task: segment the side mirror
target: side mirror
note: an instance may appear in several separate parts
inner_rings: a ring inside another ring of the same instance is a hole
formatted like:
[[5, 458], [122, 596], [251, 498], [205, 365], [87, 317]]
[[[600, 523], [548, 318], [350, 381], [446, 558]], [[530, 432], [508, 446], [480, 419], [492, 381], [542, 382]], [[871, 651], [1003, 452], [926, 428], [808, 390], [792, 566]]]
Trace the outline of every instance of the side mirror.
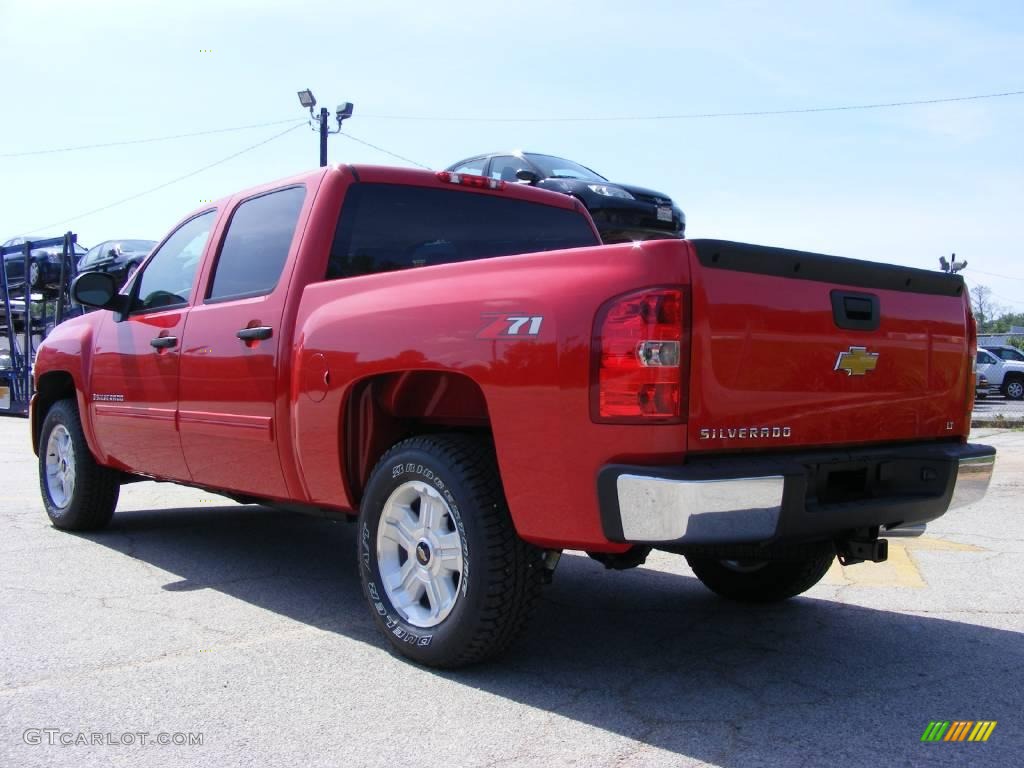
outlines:
[[118, 294], [117, 285], [112, 275], [101, 272], [87, 272], [78, 276], [71, 285], [71, 297], [76, 303], [86, 306], [120, 312], [124, 312], [128, 305], [128, 297]]
[[538, 182], [540, 179], [539, 175], [534, 171], [527, 169], [518, 169], [515, 175], [519, 180], [527, 182], [532, 185]]

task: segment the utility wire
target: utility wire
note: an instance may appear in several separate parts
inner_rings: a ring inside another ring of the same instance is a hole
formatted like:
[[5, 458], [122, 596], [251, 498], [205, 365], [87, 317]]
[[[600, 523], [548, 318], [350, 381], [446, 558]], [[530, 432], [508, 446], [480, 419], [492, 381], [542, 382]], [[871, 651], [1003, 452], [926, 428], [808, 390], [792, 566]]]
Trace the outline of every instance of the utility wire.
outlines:
[[254, 124], [164, 136], [84, 145], [80, 145], [58, 148], [8, 153], [0, 153], [0, 158], [11, 158], [59, 153], [84, 150], [161, 142], [171, 140], [239, 131], [286, 124], [295, 122], [295, 118], [287, 120], [283, 120]]
[[[534, 123], [557, 122], [607, 122], [701, 119], [801, 114], [846, 111], [868, 110], [991, 99], [1024, 95], [1024, 90], [924, 100], [773, 110], [628, 116], [533, 117], [492, 117], [377, 114], [361, 114], [366, 119], [450, 122]], [[0, 154], [0, 159], [42, 155], [102, 148], [152, 143], [287, 124], [293, 121], [289, 119], [248, 125], [139, 139]]]
[[351, 140], [376, 150], [384, 154], [427, 170], [434, 170], [430, 167], [419, 162], [390, 151], [379, 146], [358, 138], [348, 133], [341, 133], [340, 135]]
[[109, 209], [148, 195], [220, 165], [269, 143], [289, 133], [306, 124], [304, 120], [266, 139], [183, 175], [177, 177], [161, 184], [92, 210], [55, 222], [32, 229], [18, 236], [23, 237], [29, 234], [59, 226]]
[[999, 278], [1020, 281], [1024, 281], [1024, 277], [1017, 277], [988, 272], [983, 270], [974, 268], [972, 266], [971, 271]]
[[635, 116], [530, 117], [478, 117], [456, 116], [390, 115], [363, 114], [364, 118], [394, 120], [450, 122], [535, 123], [575, 122], [609, 122], [700, 119], [801, 114], [879, 109], [991, 99], [1024, 95], [1024, 90], [933, 99], [789, 109], [703, 113], [689, 113]]

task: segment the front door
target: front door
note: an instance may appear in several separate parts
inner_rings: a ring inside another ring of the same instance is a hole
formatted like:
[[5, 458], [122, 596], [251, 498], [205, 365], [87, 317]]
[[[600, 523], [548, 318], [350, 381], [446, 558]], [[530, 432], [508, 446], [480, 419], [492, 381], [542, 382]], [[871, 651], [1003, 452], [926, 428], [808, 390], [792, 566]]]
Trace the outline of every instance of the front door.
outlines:
[[281, 322], [288, 286], [286, 266], [306, 190], [301, 186], [276, 190], [242, 201], [233, 212], [202, 298], [189, 313], [186, 331], [188, 342], [181, 354], [179, 412], [182, 446], [193, 482], [265, 498], [289, 498], [278, 452], [278, 434], [287, 424], [277, 422], [277, 398], [287, 390], [279, 385], [279, 355], [289, 353], [288, 340], [281, 337]]
[[133, 303], [131, 311], [119, 322], [112, 316], [105, 317], [96, 334], [90, 388], [92, 418], [99, 447], [110, 463], [139, 473], [172, 480], [189, 480], [177, 428], [178, 377], [185, 322], [199, 264], [216, 217], [216, 211], [209, 211], [187, 221], [170, 235], [141, 272], [132, 287]]

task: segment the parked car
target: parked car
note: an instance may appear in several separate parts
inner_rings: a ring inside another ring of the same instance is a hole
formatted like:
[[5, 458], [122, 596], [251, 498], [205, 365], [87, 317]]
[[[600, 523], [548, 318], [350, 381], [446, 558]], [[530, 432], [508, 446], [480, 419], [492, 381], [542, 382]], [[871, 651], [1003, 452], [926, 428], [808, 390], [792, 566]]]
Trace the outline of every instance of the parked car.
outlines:
[[[41, 248], [33, 248], [30, 253], [29, 274], [29, 285], [33, 291], [41, 291], [50, 295], [60, 289], [61, 264], [63, 251], [62, 246], [49, 246]], [[24, 285], [25, 272], [23, 251], [5, 254], [3, 258], [9, 286], [13, 289]], [[86, 253], [86, 248], [75, 243], [73, 259], [77, 260]], [[6, 241], [3, 246], [13, 246], [25, 244], [26, 238], [19, 237]], [[65, 265], [65, 272], [69, 275], [74, 266], [73, 262]]]
[[152, 240], [126, 239], [118, 240], [106, 240], [88, 250], [78, 263], [78, 272], [98, 271], [111, 274], [120, 288], [155, 246], [157, 242]]
[[986, 376], [980, 372], [976, 372], [976, 384], [975, 393], [976, 399], [985, 399], [988, 397], [990, 386], [989, 382]]
[[352, 554], [373, 621], [398, 652], [427, 665], [458, 668], [504, 651], [524, 627], [563, 550], [583, 550], [613, 570], [639, 566], [653, 548], [685, 557], [699, 580], [722, 597], [745, 602], [779, 602], [812, 588], [838, 556], [844, 564], [885, 561], [888, 535], [917, 535], [929, 521], [985, 495], [996, 450], [968, 442], [975, 329], [962, 276], [712, 239], [601, 245], [587, 211], [563, 194], [455, 173], [341, 164], [270, 183], [198, 209], [176, 226], [119, 294], [110, 274], [84, 272], [71, 287], [75, 301], [101, 310], [59, 324], [38, 349], [30, 423], [44, 509], [57, 529], [99, 529], [112, 520], [121, 483], [139, 476], [208, 488], [242, 501], [358, 521]]
[[1024, 353], [1015, 347], [1008, 345], [993, 345], [983, 344], [979, 347], [984, 349], [1003, 360], [1007, 361], [1024, 362]]
[[977, 370], [985, 374], [990, 383], [990, 387], [1000, 392], [1009, 399], [1020, 400], [1024, 397], [1024, 362], [1019, 362], [1015, 360], [1005, 360], [997, 356], [987, 349], [977, 349]]
[[612, 182], [589, 168], [572, 161], [549, 155], [517, 151], [481, 155], [458, 162], [448, 168], [449, 172], [481, 176], [512, 183], [520, 182], [569, 195], [579, 199], [590, 213], [605, 243], [627, 242], [636, 240], [681, 238], [685, 236], [685, 215], [666, 194], [641, 187]]

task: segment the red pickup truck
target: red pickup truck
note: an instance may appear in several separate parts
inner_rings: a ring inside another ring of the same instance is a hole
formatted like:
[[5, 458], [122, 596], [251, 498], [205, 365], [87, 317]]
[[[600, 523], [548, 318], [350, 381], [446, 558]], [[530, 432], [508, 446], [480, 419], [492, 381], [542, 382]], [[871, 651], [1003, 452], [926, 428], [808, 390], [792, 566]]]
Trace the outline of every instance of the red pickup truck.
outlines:
[[885, 560], [886, 536], [913, 533], [948, 509], [983, 496], [993, 469], [994, 449], [967, 443], [974, 386], [976, 330], [961, 277], [857, 260], [713, 240], [602, 245], [587, 212], [573, 198], [482, 177], [363, 166], [338, 166], [250, 190], [197, 210], [174, 228], [119, 293], [108, 274], [84, 273], [72, 288], [78, 303], [103, 309], [61, 324], [38, 350], [31, 426], [45, 507], [55, 527], [74, 530], [101, 528], [111, 520], [122, 482], [148, 477], [214, 490], [241, 501], [358, 520], [358, 557], [366, 599], [381, 629], [400, 652], [424, 664], [452, 667], [478, 661], [505, 649], [522, 627], [563, 549], [583, 550], [612, 569], [637, 566], [652, 548], [683, 554], [700, 580], [723, 597], [751, 601], [783, 600], [811, 588], [837, 556], [845, 563]]

